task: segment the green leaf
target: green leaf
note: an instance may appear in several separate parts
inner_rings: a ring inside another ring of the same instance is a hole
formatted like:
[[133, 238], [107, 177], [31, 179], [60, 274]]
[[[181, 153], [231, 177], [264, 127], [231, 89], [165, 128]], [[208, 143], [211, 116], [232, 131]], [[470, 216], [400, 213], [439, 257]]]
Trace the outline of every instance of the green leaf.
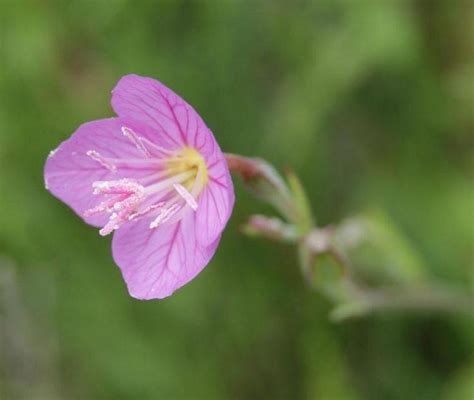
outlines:
[[426, 273], [425, 267], [422, 259], [410, 241], [393, 222], [388, 215], [381, 210], [373, 210], [343, 221], [335, 231], [335, 244], [343, 249], [351, 260], [357, 272], [370, 282], [403, 283], [412, 283], [424, 280]]
[[293, 197], [295, 209], [295, 213], [294, 222], [297, 227], [299, 233], [303, 235], [307, 234], [314, 226], [315, 222], [313, 218], [309, 201], [305, 191], [299, 179], [293, 172], [290, 171], [286, 173], [287, 180]]

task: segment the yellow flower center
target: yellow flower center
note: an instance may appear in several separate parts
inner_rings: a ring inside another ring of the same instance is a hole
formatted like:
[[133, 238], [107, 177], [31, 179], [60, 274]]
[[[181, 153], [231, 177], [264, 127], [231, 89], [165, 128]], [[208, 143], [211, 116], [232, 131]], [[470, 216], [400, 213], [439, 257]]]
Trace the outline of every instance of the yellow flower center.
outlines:
[[168, 176], [176, 176], [176, 175], [188, 172], [192, 172], [191, 176], [181, 184], [191, 191], [194, 184], [201, 189], [208, 183], [208, 173], [205, 161], [198, 151], [190, 147], [185, 147], [174, 156], [169, 158], [165, 163]]

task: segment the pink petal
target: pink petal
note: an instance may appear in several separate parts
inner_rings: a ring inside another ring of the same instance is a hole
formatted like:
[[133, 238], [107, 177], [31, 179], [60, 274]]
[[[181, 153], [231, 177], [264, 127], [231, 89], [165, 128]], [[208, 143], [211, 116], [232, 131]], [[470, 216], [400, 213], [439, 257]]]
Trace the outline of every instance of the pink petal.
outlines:
[[178, 95], [157, 80], [136, 75], [127, 75], [120, 80], [112, 92], [112, 107], [119, 116], [139, 121], [153, 128], [170, 147], [188, 146], [196, 148], [205, 157], [213, 153], [216, 143], [210, 131], [195, 110]]
[[116, 172], [112, 172], [86, 154], [90, 150], [94, 151], [105, 157], [120, 158], [143, 158], [138, 148], [131, 143], [123, 134], [121, 130], [122, 126], [127, 126], [145, 135], [150, 133], [143, 126], [118, 118], [111, 118], [86, 123], [80, 126], [70, 138], [59, 145], [57, 149], [52, 151], [46, 162], [44, 173], [45, 185], [50, 192], [68, 205], [82, 218], [88, 223], [97, 226], [103, 226], [109, 217], [101, 215], [84, 216], [84, 211], [94, 207], [100, 202], [98, 197], [93, 195], [92, 182], [106, 180], [116, 180], [124, 177], [137, 178], [150, 171], [144, 170], [131, 170], [118, 168]]
[[208, 166], [210, 179], [209, 184], [200, 195], [199, 206], [196, 216], [196, 227], [200, 244], [206, 246], [215, 241], [222, 231], [230, 216], [234, 202], [234, 195], [232, 182], [222, 153], [211, 132], [194, 109], [170, 89], [154, 79], [133, 75], [129, 75], [122, 78], [113, 91], [112, 104], [114, 109], [120, 116], [134, 119], [149, 125], [163, 136], [170, 143], [177, 146], [184, 145], [197, 149], [204, 157]]
[[199, 199], [198, 208], [195, 215], [196, 223], [196, 234], [201, 245], [206, 246], [215, 241], [221, 234], [231, 214], [233, 208], [235, 197], [232, 183], [225, 159], [221, 156], [215, 161], [209, 164], [208, 169], [209, 180], [208, 184], [200, 195]]
[[112, 245], [113, 256], [121, 271], [131, 296], [140, 299], [160, 299], [171, 295], [174, 291], [192, 280], [207, 264], [216, 250], [219, 238], [208, 247], [202, 247], [197, 242], [195, 234], [194, 219], [191, 213], [177, 223], [169, 225], [162, 225], [155, 229], [150, 229], [148, 220], [127, 223], [114, 234]]

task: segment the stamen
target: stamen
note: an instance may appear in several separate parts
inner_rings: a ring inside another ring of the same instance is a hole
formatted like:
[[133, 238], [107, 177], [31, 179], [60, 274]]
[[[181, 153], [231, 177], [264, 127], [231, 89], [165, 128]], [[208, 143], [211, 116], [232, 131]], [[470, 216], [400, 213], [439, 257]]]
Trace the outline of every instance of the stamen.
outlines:
[[113, 213], [110, 218], [106, 225], [101, 229], [100, 228], [99, 232], [101, 236], [105, 236], [118, 229], [120, 225], [119, 224], [119, 218], [118, 214], [114, 213]]
[[[195, 199], [202, 189], [203, 185], [202, 182], [202, 178], [203, 174], [201, 168], [199, 168], [196, 176], [195, 179], [191, 193], [188, 192], [190, 196], [194, 199]], [[181, 209], [172, 216], [172, 218], [167, 219], [166, 223], [167, 222], [172, 224], [180, 220], [189, 210], [190, 209], [186, 207], [182, 207]], [[196, 209], [195, 209], [190, 205], [191, 209], [192, 208], [195, 212], [198, 206], [196, 202], [195, 201], [196, 205]], [[184, 187], [183, 188], [187, 191]]]
[[123, 201], [121, 200], [125, 199], [126, 195], [124, 195], [118, 198], [110, 199], [101, 203], [95, 207], [88, 209], [84, 212], [84, 216], [91, 216], [99, 213], [106, 212], [112, 212], [114, 204], [118, 201]]
[[132, 129], [126, 127], [122, 127], [121, 129], [123, 134], [136, 146], [138, 150], [142, 152], [146, 157], [151, 158], [151, 155], [147, 148], [143, 145], [142, 138], [137, 135]]
[[177, 203], [173, 204], [168, 208], [164, 208], [158, 215], [155, 220], [152, 221], [149, 226], [151, 229], [156, 228], [168, 220], [180, 209], [180, 207]]
[[185, 187], [180, 184], [173, 184], [174, 188], [177, 192], [193, 210], [196, 211], [198, 207], [198, 204], [197, 204], [195, 199], [194, 198]]
[[90, 150], [86, 152], [86, 155], [93, 159], [95, 161], [96, 161], [111, 172], [116, 172], [116, 166], [108, 159], [102, 156], [101, 154], [94, 150]]
[[161, 208], [165, 205], [165, 202], [158, 202], [160, 203], [150, 205], [141, 211], [138, 211], [134, 213], [130, 214], [130, 217], [129, 215], [128, 220], [134, 220], [141, 217], [146, 215], [147, 214], [148, 214], [154, 210]]
[[170, 172], [166, 170], [164, 170], [157, 173], [151, 174], [139, 179], [139, 181], [142, 185], [146, 185], [147, 184], [158, 180], [171, 174], [170, 173]]
[[150, 148], [154, 149], [167, 155], [174, 156], [176, 155], [176, 151], [170, 150], [157, 145], [154, 143], [145, 138], [141, 137], [140, 136], [140, 140], [142, 144], [145, 144]]
[[116, 212], [120, 212], [125, 211], [127, 215], [132, 211], [140, 204], [143, 199], [143, 198], [142, 194], [134, 194], [122, 201], [118, 201], [114, 204], [113, 208]]
[[132, 179], [123, 178], [125, 179], [110, 181], [96, 181], [92, 183], [93, 189], [93, 194], [142, 194], [145, 192], [145, 188], [136, 181]]
[[93, 159], [112, 172], [116, 172], [117, 167], [126, 167], [141, 168], [150, 169], [160, 167], [165, 163], [165, 160], [158, 159], [154, 158], [143, 159], [137, 158], [122, 158], [124, 159], [117, 158], [105, 157], [96, 151], [90, 150], [85, 154]]
[[155, 159], [150, 158], [150, 159], [125, 158], [121, 159], [115, 158], [106, 158], [106, 162], [107, 161], [113, 164], [117, 167], [126, 167], [130, 168], [132, 167], [135, 169], [139, 168], [150, 169], [155, 169], [164, 165], [166, 161], [165, 160]]
[[97, 181], [93, 183], [93, 194], [98, 195], [119, 195], [101, 202], [98, 206], [89, 209], [84, 212], [84, 216], [89, 216], [103, 212], [111, 213], [108, 223], [98, 232], [104, 236], [119, 228], [123, 223], [127, 221], [132, 213], [136, 213], [137, 208], [143, 201], [145, 197], [145, 191], [144, 187], [134, 180], [124, 178], [124, 179], [113, 181]]
[[175, 175], [169, 178], [147, 187], [146, 190], [147, 193], [157, 192], [165, 188], [170, 186], [175, 183], [181, 183], [192, 177], [195, 173], [194, 171], [187, 171]]

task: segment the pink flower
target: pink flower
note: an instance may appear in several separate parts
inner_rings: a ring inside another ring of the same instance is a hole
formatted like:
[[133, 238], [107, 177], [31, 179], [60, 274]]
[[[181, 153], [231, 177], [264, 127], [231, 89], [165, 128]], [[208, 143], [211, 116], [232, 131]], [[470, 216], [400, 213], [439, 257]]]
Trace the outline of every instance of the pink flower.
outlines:
[[233, 187], [226, 161], [213, 135], [193, 108], [172, 91], [156, 80], [129, 74], [120, 80], [112, 93], [112, 106], [118, 117], [89, 122], [80, 126], [74, 134], [49, 155], [45, 167], [45, 183], [50, 192], [68, 205], [87, 223], [99, 227], [101, 236], [114, 232], [112, 244], [113, 257], [121, 270], [131, 296], [140, 299], [153, 299], [167, 297], [194, 278], [207, 264], [215, 252], [223, 230], [231, 214], [234, 202]]

